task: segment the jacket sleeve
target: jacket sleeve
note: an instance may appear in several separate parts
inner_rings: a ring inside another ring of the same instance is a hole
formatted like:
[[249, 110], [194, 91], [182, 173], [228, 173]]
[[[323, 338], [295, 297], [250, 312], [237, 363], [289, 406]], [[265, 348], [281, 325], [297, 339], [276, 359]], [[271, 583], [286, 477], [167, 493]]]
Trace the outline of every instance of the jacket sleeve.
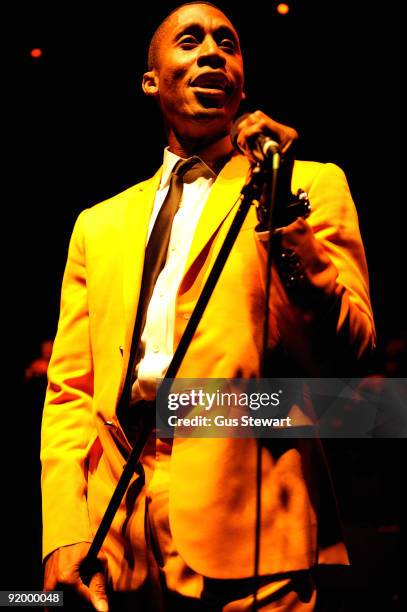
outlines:
[[97, 435], [92, 415], [93, 371], [89, 332], [86, 277], [86, 259], [83, 226], [87, 211], [83, 211], [79, 216], [74, 228], [69, 248], [67, 262], [62, 285], [61, 304], [58, 328], [48, 372], [48, 384], [43, 414], [41, 444], [43, 515], [43, 558], [59, 547], [83, 541], [90, 541], [91, 537], [86, 500], [87, 488], [86, 457]]
[[[310, 217], [306, 220], [299, 218], [293, 223], [278, 230], [273, 238], [274, 261], [272, 278], [273, 286], [270, 306], [277, 321], [278, 330], [283, 347], [306, 374], [311, 376], [340, 375], [352, 369], [375, 345], [375, 333], [372, 311], [370, 303], [367, 265], [356, 212], [345, 175], [338, 166], [329, 163], [320, 165], [317, 172], [307, 187], [312, 209]], [[258, 243], [262, 261], [266, 260], [266, 244], [259, 235]]]

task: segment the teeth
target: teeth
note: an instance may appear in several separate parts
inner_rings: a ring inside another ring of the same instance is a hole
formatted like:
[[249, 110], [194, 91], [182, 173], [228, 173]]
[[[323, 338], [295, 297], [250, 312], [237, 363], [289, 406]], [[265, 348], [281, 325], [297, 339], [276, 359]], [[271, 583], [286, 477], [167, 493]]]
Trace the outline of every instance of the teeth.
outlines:
[[209, 77], [205, 78], [198, 78], [193, 82], [193, 86], [205, 88], [210, 89], [216, 89], [225, 90], [227, 85], [222, 79], [213, 78]]
[[197, 86], [204, 87], [221, 87], [221, 85], [220, 83], [212, 82], [205, 82], [199, 81], [195, 83]]
[[223, 90], [223, 86], [222, 88], [219, 84], [199, 84], [198, 86], [202, 88], [213, 89], [219, 89]]

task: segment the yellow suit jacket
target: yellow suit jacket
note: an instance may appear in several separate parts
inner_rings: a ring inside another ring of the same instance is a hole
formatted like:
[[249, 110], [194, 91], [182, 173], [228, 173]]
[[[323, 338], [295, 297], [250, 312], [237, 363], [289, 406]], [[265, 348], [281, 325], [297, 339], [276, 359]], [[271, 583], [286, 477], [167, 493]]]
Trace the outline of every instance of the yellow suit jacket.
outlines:
[[[81, 213], [74, 228], [63, 281], [60, 318], [50, 367], [42, 430], [44, 557], [60, 546], [91, 540], [123, 467], [123, 456], [130, 447], [115, 412], [127, 371], [131, 338], [137, 307], [149, 219], [162, 170], [154, 176], [107, 201]], [[355, 210], [343, 171], [333, 164], [295, 162], [292, 191], [300, 187], [308, 192], [313, 212], [307, 221], [300, 220], [283, 230], [283, 244], [296, 252], [303, 265], [307, 284], [312, 288], [310, 304], [296, 304], [289, 297], [275, 269], [270, 300], [270, 344], [273, 349], [281, 345], [309, 376], [319, 376], [327, 359], [345, 346], [349, 356], [359, 358], [374, 343], [374, 329], [368, 291], [367, 269]], [[216, 578], [237, 578], [252, 575], [255, 496], [255, 440], [175, 440], [171, 458], [170, 523], [176, 546], [186, 563], [198, 572]], [[255, 238], [256, 214], [251, 209], [179, 372], [179, 377], [250, 377], [259, 375], [265, 246]], [[310, 451], [298, 443], [278, 453], [263, 447], [261, 573], [274, 573], [309, 567], [318, 562], [347, 562], [345, 550], [334, 533], [324, 548], [318, 533], [319, 493]], [[247, 159], [236, 154], [218, 175], [199, 222], [177, 298], [174, 345], [178, 342], [235, 212], [236, 203], [248, 171]], [[105, 546], [114, 587], [137, 588], [145, 574], [145, 555], [142, 550], [135, 561], [123, 533], [142, 524], [143, 493], [133, 503], [128, 495], [117, 515]]]

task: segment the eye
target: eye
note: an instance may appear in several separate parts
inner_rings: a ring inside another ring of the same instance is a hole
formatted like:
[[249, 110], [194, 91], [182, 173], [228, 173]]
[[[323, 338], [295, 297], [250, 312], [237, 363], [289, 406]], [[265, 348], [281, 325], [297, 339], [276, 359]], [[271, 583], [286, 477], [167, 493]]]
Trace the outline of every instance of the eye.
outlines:
[[190, 49], [197, 45], [198, 43], [197, 39], [193, 36], [189, 35], [182, 38], [181, 37], [180, 44], [181, 48], [186, 49]]
[[228, 38], [224, 38], [219, 42], [219, 47], [226, 50], [227, 51], [231, 52], [235, 51], [236, 47], [236, 45], [233, 39]]

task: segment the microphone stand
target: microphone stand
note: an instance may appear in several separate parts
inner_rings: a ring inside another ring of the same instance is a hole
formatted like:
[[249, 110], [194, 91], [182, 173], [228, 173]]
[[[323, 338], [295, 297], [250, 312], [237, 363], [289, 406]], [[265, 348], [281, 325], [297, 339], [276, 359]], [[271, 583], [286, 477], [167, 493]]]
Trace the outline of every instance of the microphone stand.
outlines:
[[[252, 204], [256, 205], [257, 209], [261, 206], [265, 207], [267, 194], [270, 193], [270, 214], [268, 227], [271, 231], [271, 222], [277, 190], [277, 175], [279, 164], [279, 153], [274, 153], [271, 159], [272, 179], [270, 187], [270, 158], [257, 162], [253, 169], [249, 180], [243, 188], [239, 197], [240, 202], [237, 212], [196, 304], [190, 319], [181, 338], [162, 384], [169, 379], [175, 378], [181, 364], [211, 296], [240, 230]], [[89, 585], [92, 575], [100, 570], [101, 565], [97, 557], [136, 468], [154, 423], [154, 414], [152, 410], [142, 422], [138, 438], [130, 454], [86, 556], [83, 561], [80, 568], [80, 574], [84, 584]], [[266, 288], [270, 287], [271, 275], [267, 270]], [[271, 249], [269, 244], [268, 253], [268, 261], [271, 265]], [[266, 323], [263, 329], [263, 340], [268, 338], [268, 334], [265, 330]], [[263, 361], [266, 353], [267, 344], [263, 349]], [[268, 294], [266, 294], [266, 304], [268, 304]], [[262, 363], [262, 375], [264, 371], [264, 364]]]
[[272, 237], [274, 225], [274, 212], [275, 208], [278, 183], [278, 175], [281, 161], [279, 152], [274, 152], [271, 158], [271, 181], [266, 182], [266, 192], [264, 196], [265, 201], [261, 208], [265, 212], [268, 236], [267, 245], [267, 257], [265, 287], [264, 316], [263, 322], [262, 345], [262, 353], [260, 371], [260, 377], [264, 378], [266, 374], [267, 351], [269, 334], [269, 299], [271, 286], [272, 250]]
[[[262, 196], [257, 208], [257, 215], [260, 223], [256, 231], [263, 230], [268, 232], [267, 247], [267, 258], [265, 284], [264, 312], [262, 336], [262, 351], [260, 367], [260, 377], [265, 378], [267, 367], [267, 351], [269, 335], [269, 300], [272, 276], [272, 242], [274, 214], [276, 207], [276, 198], [279, 186], [278, 179], [281, 158], [279, 152], [275, 151], [270, 158], [266, 158], [262, 164], [266, 164], [266, 169], [269, 179], [265, 181]], [[253, 597], [252, 610], [256, 611], [258, 607], [259, 575], [261, 529], [261, 485], [262, 463], [262, 446], [259, 440], [256, 449], [256, 505], [254, 542]]]
[[[267, 170], [271, 175], [271, 180], [265, 182], [265, 188], [262, 199], [257, 208], [257, 212], [260, 224], [256, 229], [268, 232], [264, 311], [262, 342], [262, 352], [260, 372], [260, 377], [265, 378], [267, 374], [267, 352], [269, 336], [269, 315], [270, 311], [269, 302], [272, 278], [273, 247], [272, 240], [274, 229], [288, 225], [300, 216], [304, 218], [308, 217], [310, 213], [310, 204], [306, 193], [300, 188], [294, 196], [291, 191], [291, 182], [294, 163], [294, 153], [292, 147], [282, 159], [277, 151], [273, 154]], [[262, 445], [260, 439], [256, 451], [256, 508], [255, 527], [254, 564], [253, 577], [254, 581], [252, 611], [255, 612], [258, 608], [259, 575], [260, 557], [261, 522], [261, 488], [262, 466]]]

